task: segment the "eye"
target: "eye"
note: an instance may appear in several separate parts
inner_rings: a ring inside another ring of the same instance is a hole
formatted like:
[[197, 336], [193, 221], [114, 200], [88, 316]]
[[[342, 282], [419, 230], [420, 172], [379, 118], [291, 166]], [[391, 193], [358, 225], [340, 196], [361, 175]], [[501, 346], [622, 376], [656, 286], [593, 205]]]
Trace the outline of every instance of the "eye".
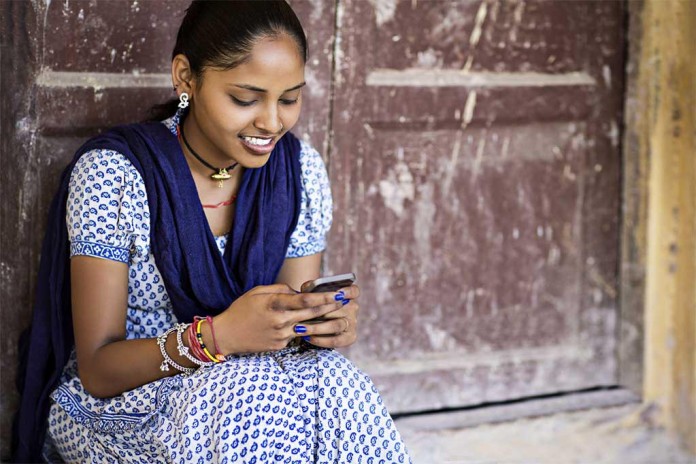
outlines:
[[286, 105], [292, 105], [298, 102], [298, 99], [280, 99], [281, 104]]
[[255, 100], [249, 101], [241, 100], [233, 96], [231, 96], [232, 99], [234, 103], [240, 106], [247, 107], [252, 105], [256, 102]]

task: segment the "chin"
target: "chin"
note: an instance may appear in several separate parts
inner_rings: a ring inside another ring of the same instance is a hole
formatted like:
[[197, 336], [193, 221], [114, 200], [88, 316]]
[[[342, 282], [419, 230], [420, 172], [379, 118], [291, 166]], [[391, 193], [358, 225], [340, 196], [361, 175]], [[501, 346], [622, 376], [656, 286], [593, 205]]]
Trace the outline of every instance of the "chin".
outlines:
[[264, 155], [251, 155], [246, 153], [241, 156], [235, 158], [237, 159], [240, 166], [246, 169], [254, 169], [263, 167], [267, 163], [270, 158], [271, 153]]

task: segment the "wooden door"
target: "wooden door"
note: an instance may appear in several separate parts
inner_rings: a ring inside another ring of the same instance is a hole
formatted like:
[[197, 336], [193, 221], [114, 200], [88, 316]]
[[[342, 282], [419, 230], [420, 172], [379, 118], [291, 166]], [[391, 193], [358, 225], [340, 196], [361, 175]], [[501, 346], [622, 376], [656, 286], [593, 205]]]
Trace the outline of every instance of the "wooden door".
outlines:
[[623, 63], [623, 5], [619, 2], [543, 1], [398, 1], [339, 1], [330, 171], [335, 199], [335, 221], [326, 264], [329, 272], [355, 271], [363, 288], [360, 342], [349, 350], [350, 357], [373, 377], [394, 413], [447, 408], [617, 384], [617, 295], [620, 141]]

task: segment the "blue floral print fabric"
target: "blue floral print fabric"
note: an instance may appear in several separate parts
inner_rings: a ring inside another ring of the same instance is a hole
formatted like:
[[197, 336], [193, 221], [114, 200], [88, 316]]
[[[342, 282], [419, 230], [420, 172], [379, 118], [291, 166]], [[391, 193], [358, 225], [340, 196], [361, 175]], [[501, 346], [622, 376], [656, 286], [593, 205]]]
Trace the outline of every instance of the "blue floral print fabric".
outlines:
[[[406, 449], [380, 397], [370, 379], [336, 351], [304, 344], [273, 352], [236, 356], [221, 364], [200, 368], [191, 377], [181, 374], [155, 381], [109, 399], [98, 399], [85, 391], [79, 379], [74, 352], [64, 371], [60, 386], [53, 392], [45, 454], [49, 461], [113, 463], [191, 462], [248, 463], [346, 463], [350, 462], [393, 463], [410, 462]], [[152, 338], [165, 332], [177, 322], [150, 248], [149, 212], [144, 184], [137, 170], [121, 154], [107, 150], [94, 150], [83, 155], [72, 172], [66, 215], [72, 256], [85, 255], [126, 263], [129, 267], [128, 302], [126, 325], [127, 338]], [[302, 210], [285, 257], [309, 256], [325, 249], [325, 237], [332, 223], [332, 200], [326, 169], [319, 153], [303, 141], [300, 159], [302, 170]], [[227, 239], [223, 236], [215, 237], [220, 253], [224, 252]], [[175, 137], [175, 119], [164, 121]]]

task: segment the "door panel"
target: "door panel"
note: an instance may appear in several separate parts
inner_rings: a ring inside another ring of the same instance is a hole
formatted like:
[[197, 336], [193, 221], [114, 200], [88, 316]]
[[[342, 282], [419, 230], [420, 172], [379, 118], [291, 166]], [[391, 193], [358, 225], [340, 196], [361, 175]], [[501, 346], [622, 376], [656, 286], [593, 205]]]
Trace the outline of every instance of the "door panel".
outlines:
[[616, 383], [615, 331], [617, 314], [615, 293], [618, 229], [618, 123], [621, 117], [622, 8], [620, 2], [527, 2], [465, 1], [371, 2], [349, 1], [340, 3], [332, 152], [330, 169], [336, 200], [335, 225], [330, 241], [328, 267], [333, 272], [356, 271], [362, 288], [360, 342], [347, 350], [352, 359], [373, 377], [393, 411], [403, 412], [455, 407]]

